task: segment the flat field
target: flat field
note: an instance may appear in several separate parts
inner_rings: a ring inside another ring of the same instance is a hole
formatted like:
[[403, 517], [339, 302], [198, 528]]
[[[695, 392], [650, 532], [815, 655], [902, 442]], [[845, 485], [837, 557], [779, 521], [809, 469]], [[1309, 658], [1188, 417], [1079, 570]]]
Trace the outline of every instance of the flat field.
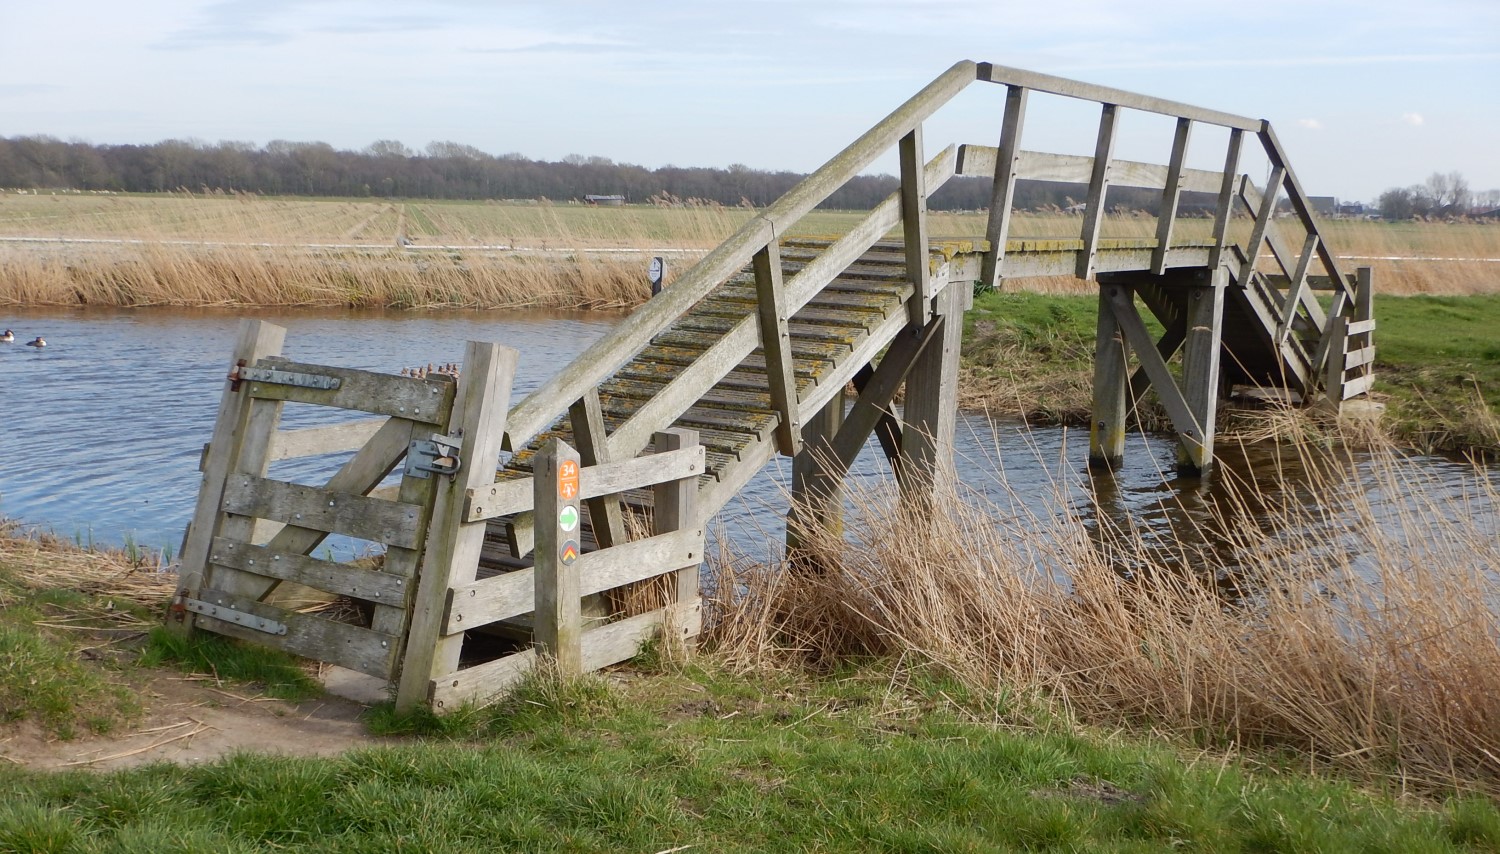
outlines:
[[[630, 307], [645, 298], [643, 255], [668, 254], [679, 272], [755, 215], [753, 209], [688, 202], [670, 206], [593, 207], [574, 203], [301, 198], [224, 194], [101, 195], [0, 193], [0, 304], [211, 305], [343, 305], [413, 307]], [[1326, 223], [1326, 239], [1348, 268], [1374, 266], [1377, 290], [1385, 293], [1459, 295], [1500, 292], [1500, 223], [1386, 223], [1339, 220]], [[1082, 231], [1080, 215], [1021, 213], [1013, 220], [1011, 237], [1074, 238]], [[987, 216], [982, 212], [933, 213], [929, 232], [937, 237], [982, 237]], [[843, 234], [864, 215], [857, 211], [815, 211], [798, 224], [795, 234]], [[1157, 220], [1146, 215], [1124, 214], [1105, 218], [1104, 237], [1154, 237]], [[1175, 226], [1174, 241], [1203, 240], [1211, 227], [1208, 219], [1182, 218]], [[1087, 287], [1072, 280], [1014, 283], [1020, 289], [1078, 291]], [[1301, 245], [1291, 223], [1281, 227], [1288, 245]], [[1248, 221], [1236, 220], [1232, 231], [1247, 231]]]

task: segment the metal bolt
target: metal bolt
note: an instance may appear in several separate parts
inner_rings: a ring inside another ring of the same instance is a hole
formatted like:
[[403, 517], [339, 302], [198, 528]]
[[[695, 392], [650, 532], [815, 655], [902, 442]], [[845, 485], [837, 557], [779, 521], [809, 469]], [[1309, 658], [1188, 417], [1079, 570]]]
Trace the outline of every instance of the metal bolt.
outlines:
[[328, 501], [328, 506], [332, 507], [335, 506], [335, 502], [332, 500]]

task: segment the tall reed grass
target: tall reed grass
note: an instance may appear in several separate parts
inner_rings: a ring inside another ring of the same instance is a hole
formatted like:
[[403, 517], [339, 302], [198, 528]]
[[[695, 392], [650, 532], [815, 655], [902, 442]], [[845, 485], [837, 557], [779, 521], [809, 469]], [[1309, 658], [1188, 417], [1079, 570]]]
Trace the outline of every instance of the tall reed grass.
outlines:
[[[651, 253], [672, 251], [677, 272], [739, 228], [755, 211], [666, 197], [621, 209], [568, 204], [269, 198], [247, 195], [178, 193], [155, 196], [0, 195], [0, 238], [43, 238], [67, 243], [0, 243], [0, 305], [254, 305], [610, 308], [633, 306], [646, 298], [644, 263]], [[1381, 293], [1471, 294], [1500, 291], [1500, 228], [1483, 224], [1337, 222], [1326, 223], [1330, 245], [1353, 266], [1373, 265]], [[1013, 218], [1013, 237], [1078, 237], [1083, 224], [1080, 215], [1025, 212]], [[982, 237], [986, 218], [982, 212], [934, 213], [930, 233], [945, 237]], [[797, 234], [843, 234], [864, 216], [858, 211], [815, 211], [796, 226]], [[1136, 214], [1106, 217], [1105, 237], [1154, 237], [1155, 218]], [[1068, 277], [1010, 282], [1011, 287], [1048, 293], [1087, 292], [1090, 286]], [[1184, 218], [1177, 223], [1176, 242], [1207, 238], [1210, 221]], [[1231, 231], [1242, 238], [1249, 221], [1234, 220]], [[1287, 234], [1288, 243], [1300, 246], [1301, 234]]]
[[981, 693], [1054, 707], [1088, 722], [1176, 734], [1216, 748], [1239, 746], [1299, 750], [1304, 762], [1436, 790], [1474, 789], [1500, 794], [1500, 477], [1476, 468], [1462, 491], [1430, 477], [1392, 446], [1378, 443], [1357, 455], [1311, 441], [1284, 448], [1307, 480], [1279, 476], [1269, 484], [1227, 483], [1208, 511], [1173, 541], [1097, 504], [1068, 513], [1069, 502], [1018, 495], [1011, 511], [972, 496], [948, 495], [932, 518], [915, 518], [884, 489], [855, 489], [848, 538], [827, 534], [807, 542], [823, 571], [747, 562], [722, 562], [712, 612], [711, 642], [725, 660], [742, 668], [784, 667], [790, 662], [821, 666], [852, 657], [882, 656], [939, 666]]

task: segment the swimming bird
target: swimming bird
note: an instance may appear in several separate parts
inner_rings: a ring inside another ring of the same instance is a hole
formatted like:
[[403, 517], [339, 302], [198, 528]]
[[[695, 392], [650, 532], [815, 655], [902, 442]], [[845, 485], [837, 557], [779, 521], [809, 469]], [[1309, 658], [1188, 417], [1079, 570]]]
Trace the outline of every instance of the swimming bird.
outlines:
[[26, 346], [41, 348], [47, 346], [45, 340], [39, 335], [33, 340], [26, 343]]
[[1, 336], [0, 334], [0, 343], [11, 343], [15, 341], [15, 337], [13, 331], [7, 328]]

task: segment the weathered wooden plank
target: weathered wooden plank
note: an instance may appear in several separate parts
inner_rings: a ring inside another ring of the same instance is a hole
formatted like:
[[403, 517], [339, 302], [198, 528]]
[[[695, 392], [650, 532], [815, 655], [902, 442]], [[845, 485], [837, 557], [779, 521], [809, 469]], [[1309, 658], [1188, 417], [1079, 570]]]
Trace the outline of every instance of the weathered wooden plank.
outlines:
[[[703, 532], [701, 528], [671, 532], [584, 554], [577, 560], [580, 596], [589, 596], [701, 563], [703, 559]], [[450, 592], [443, 633], [453, 634], [535, 611], [534, 570], [524, 569], [458, 586]]]
[[1213, 462], [1217, 406], [1218, 402], [1224, 301], [1228, 275], [1224, 267], [1213, 270], [1210, 286], [1193, 288], [1188, 297], [1186, 313], [1187, 334], [1183, 358], [1183, 391], [1187, 407], [1198, 427], [1199, 434], [1181, 436], [1178, 455], [1180, 466], [1200, 473], [1209, 469]]
[[316, 404], [392, 416], [435, 425], [446, 423], [452, 407], [454, 388], [453, 378], [437, 374], [425, 379], [396, 376], [367, 371], [299, 363], [277, 358], [263, 360], [257, 367], [270, 367], [278, 370], [337, 378], [341, 383], [338, 389], [320, 389], [260, 382], [249, 382], [250, 396], [258, 398]]
[[1281, 311], [1281, 319], [1275, 334], [1278, 343], [1284, 342], [1290, 334], [1298, 306], [1302, 299], [1307, 287], [1308, 270], [1320, 239], [1316, 231], [1307, 235], [1295, 269], [1290, 278]]
[[954, 470], [953, 441], [956, 430], [958, 366], [963, 331], [962, 288], [948, 287], [939, 294], [939, 313], [945, 319], [938, 337], [917, 356], [906, 379], [900, 468], [902, 472], [900, 487], [906, 499], [930, 508], [942, 483], [950, 479]]
[[1274, 167], [1267, 185], [1267, 189], [1262, 195], [1261, 204], [1255, 215], [1251, 233], [1245, 252], [1245, 258], [1238, 278], [1240, 282], [1247, 282], [1255, 269], [1255, 265], [1275, 212], [1275, 204], [1285, 178], [1285, 168]]
[[[684, 605], [677, 605], [591, 630], [582, 636], [583, 665], [590, 671], [629, 659], [638, 653], [642, 643], [655, 636], [665, 626], [671, 626], [688, 638], [701, 632], [701, 602], [695, 601]], [[483, 705], [517, 684], [537, 664], [536, 650], [526, 650], [508, 656], [435, 678], [430, 685], [430, 698], [436, 711], [451, 711], [467, 703]]]
[[1372, 363], [1375, 358], [1375, 348], [1372, 346], [1367, 346], [1347, 353], [1345, 357], [1345, 370], [1352, 370]]
[[405, 712], [429, 700], [433, 676], [457, 670], [463, 636], [444, 637], [442, 630], [448, 591], [453, 585], [468, 583], [475, 578], [486, 529], [485, 523], [464, 524], [463, 512], [470, 488], [493, 483], [518, 354], [515, 350], [494, 344], [467, 342], [452, 420], [462, 434], [459, 471], [439, 485], [411, 618], [396, 699], [396, 710]]
[[901, 218], [905, 249], [907, 276], [915, 289], [908, 305], [909, 320], [914, 327], [921, 328], [929, 320], [933, 311], [927, 216], [927, 189], [922, 125], [918, 123], [898, 143], [898, 158], [901, 176], [900, 196], [901, 204]]
[[1080, 251], [1076, 266], [1076, 277], [1085, 280], [1093, 279], [1096, 269], [1095, 259], [1105, 211], [1105, 202], [1111, 176], [1111, 161], [1118, 122], [1118, 108], [1115, 104], [1103, 103], [1092, 172], [1090, 178], [1082, 233], [1083, 247]]
[[[607, 435], [598, 390], [592, 390], [570, 407], [570, 420], [582, 463], [585, 467], [610, 462]], [[618, 495], [606, 495], [587, 498], [587, 506], [597, 541], [603, 548], [625, 542], [626, 536], [623, 516]]]
[[1221, 174], [1221, 184], [1217, 198], [1212, 236], [1213, 245], [1210, 251], [1207, 266], [1213, 269], [1221, 266], [1226, 248], [1229, 223], [1232, 217], [1235, 197], [1235, 188], [1239, 178], [1237, 173], [1243, 141], [1243, 133], [1241, 129], [1235, 128], [1230, 131], [1227, 147], [1225, 166]]
[[1020, 86], [1010, 86], [1008, 90], [1003, 116], [1000, 142], [991, 171], [994, 177], [990, 212], [986, 225], [986, 239], [991, 247], [982, 261], [980, 285], [993, 290], [999, 287], [1006, 249], [1014, 199], [1014, 189], [1018, 174], [1020, 144], [1029, 90]]
[[1167, 253], [1170, 245], [1179, 203], [1185, 162], [1192, 126], [1191, 119], [1179, 118], [1176, 125], [1171, 156], [1165, 180], [1161, 208], [1158, 215], [1157, 244], [1152, 256], [1151, 272], [1158, 275], [1165, 273]]
[[[702, 519], [699, 515], [697, 483], [693, 480], [673, 480], [653, 486], [653, 533], [661, 534], [685, 530], [701, 531]], [[680, 567], [677, 576], [675, 600], [681, 604], [696, 601], [698, 596], [699, 568], [701, 561], [701, 552], [700, 561]], [[653, 444], [659, 450], [674, 451], [698, 445], [699, 435], [692, 430], [670, 429], [654, 433]]]
[[210, 604], [276, 621], [287, 626], [287, 635], [272, 635], [209, 616], [199, 618], [207, 628], [217, 633], [279, 648], [312, 660], [330, 663], [384, 679], [390, 679], [400, 638], [356, 626], [340, 623], [315, 615], [295, 612], [223, 591], [205, 588], [197, 598]]
[[547, 442], [538, 458], [534, 488], [536, 547], [534, 553], [534, 637], [540, 652], [552, 658], [563, 675], [575, 675], [582, 672], [581, 637], [582, 633], [581, 588], [578, 559], [582, 552], [578, 490], [579, 457], [575, 449], [555, 437]]
[[1347, 400], [1360, 395], [1367, 393], [1373, 385], [1374, 379], [1374, 374], [1365, 374], [1365, 375], [1351, 379], [1345, 381], [1342, 394], [1343, 399]]
[[[192, 519], [179, 553], [182, 578], [181, 589], [191, 595], [202, 583], [213, 538], [218, 535], [223, 492], [226, 480], [237, 464], [249, 409], [249, 398], [235, 389], [231, 382], [225, 381], [214, 429], [202, 467], [203, 473]], [[285, 329], [265, 322], [248, 320], [241, 323], [232, 357], [233, 364], [249, 364], [279, 352], [284, 342]], [[192, 630], [195, 621], [191, 613], [177, 612], [181, 620], [167, 620], [168, 629], [185, 635]]]
[[1362, 334], [1373, 332], [1377, 327], [1377, 323], [1375, 319], [1358, 321], [1351, 321], [1347, 323], [1347, 332], [1349, 335]]
[[979, 63], [977, 69], [978, 79], [1013, 86], [1022, 86], [1039, 91], [1085, 100], [1118, 104], [1123, 107], [1177, 117], [1185, 117], [1200, 122], [1244, 130], [1258, 130], [1263, 123], [1258, 120], [1103, 86], [991, 63]]
[[276, 579], [293, 582], [330, 593], [387, 604], [403, 605], [409, 589], [407, 580], [411, 577], [292, 553], [280, 553], [266, 547], [217, 537], [212, 544], [210, 559], [212, 563]]
[[[803, 452], [793, 459], [790, 508], [786, 522], [786, 544], [788, 556], [795, 556], [804, 543], [814, 540], [821, 529], [834, 534], [842, 531], [842, 472], [834, 469], [832, 442], [842, 424], [845, 408], [845, 394], [842, 385], [836, 394], [805, 423], [803, 430]], [[941, 322], [936, 317], [931, 326]]]
[[800, 447], [800, 421], [785, 292], [778, 243], [774, 239], [752, 257], [758, 298], [757, 313], [762, 349], [765, 355], [771, 402], [780, 418], [776, 428], [776, 439], [780, 452], [791, 457]]
[[272, 437], [268, 459], [275, 461], [355, 450], [372, 438], [388, 418], [376, 418], [353, 421], [332, 425], [277, 432]]
[[[678, 450], [666, 451], [661, 450], [644, 456], [583, 468], [580, 473], [579, 494], [584, 500], [702, 474], [705, 466], [705, 450], [700, 444]], [[467, 490], [464, 521], [472, 522], [495, 518], [531, 509], [531, 493], [534, 488], [531, 478], [517, 478]]]
[[273, 520], [301, 527], [412, 549], [417, 544], [421, 507], [377, 500], [360, 495], [332, 491], [248, 475], [232, 475], [226, 485], [223, 506], [224, 511], [239, 515]]
[[1109, 300], [1109, 290], [1124, 289], [1127, 299], [1132, 298], [1126, 285], [1107, 284], [1101, 286], [1097, 313], [1090, 432], [1090, 465], [1096, 468], [1111, 469], [1122, 463], [1124, 451], [1128, 389], [1127, 361], [1129, 345], [1122, 332]]

